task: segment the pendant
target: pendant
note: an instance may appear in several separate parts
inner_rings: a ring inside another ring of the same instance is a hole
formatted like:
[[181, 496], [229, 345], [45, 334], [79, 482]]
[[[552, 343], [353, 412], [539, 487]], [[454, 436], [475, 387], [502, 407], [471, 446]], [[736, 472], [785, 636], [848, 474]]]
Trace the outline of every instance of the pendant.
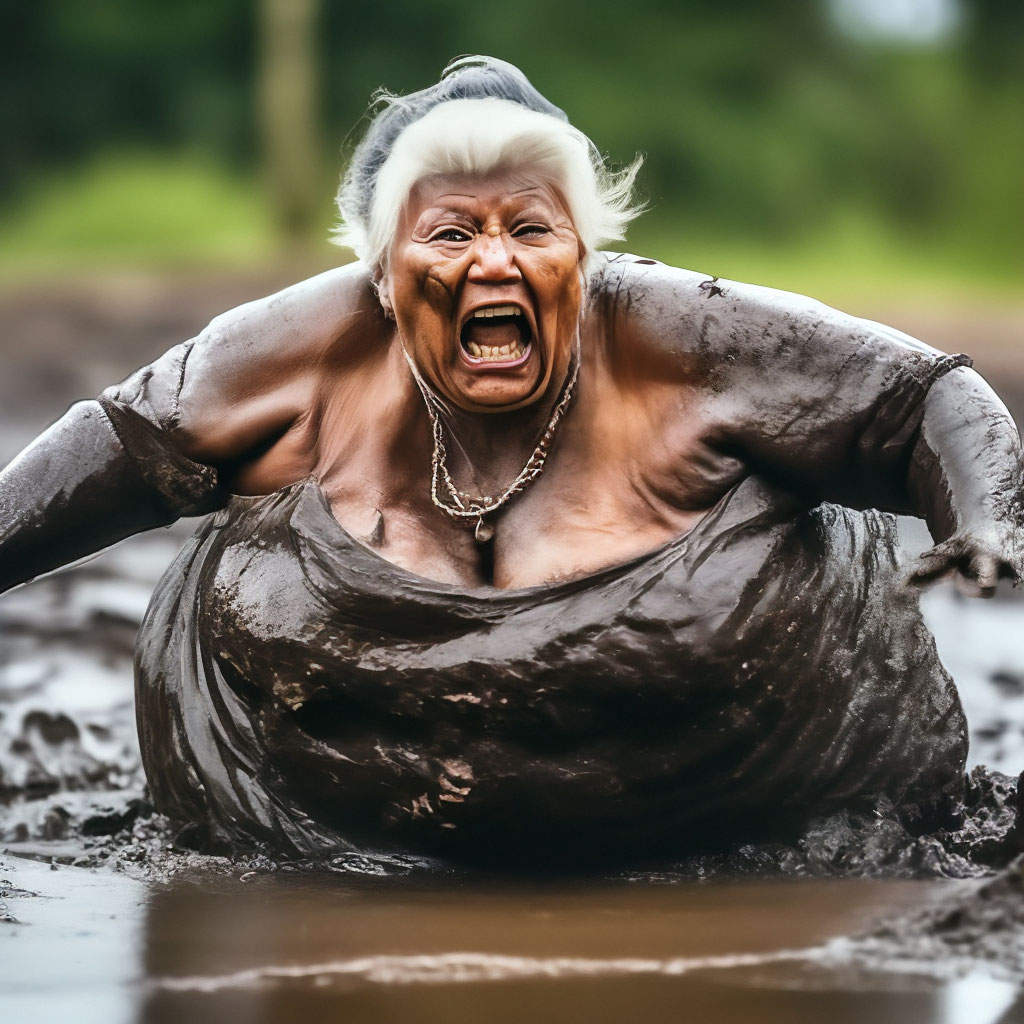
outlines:
[[486, 523], [482, 515], [478, 517], [474, 531], [474, 536], [477, 543], [484, 544], [492, 540], [495, 533], [494, 525], [490, 523]]

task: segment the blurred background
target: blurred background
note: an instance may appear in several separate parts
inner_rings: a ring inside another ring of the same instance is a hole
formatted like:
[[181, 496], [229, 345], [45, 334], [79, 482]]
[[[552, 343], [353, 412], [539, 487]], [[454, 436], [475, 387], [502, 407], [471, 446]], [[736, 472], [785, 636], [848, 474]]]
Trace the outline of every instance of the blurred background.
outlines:
[[[353, 257], [326, 242], [335, 218], [333, 194], [346, 157], [360, 137], [370, 97], [379, 85], [403, 93], [431, 84], [454, 55], [483, 52], [513, 61], [618, 164], [646, 154], [640, 187], [651, 208], [632, 228], [628, 248], [694, 270], [808, 293], [842, 308], [888, 322], [948, 350], [968, 350], [1003, 388], [1014, 412], [1024, 409], [1018, 352], [1024, 339], [1024, 7], [1018, 0], [736, 0], [727, 4], [658, 0], [628, 6], [603, 0], [523, 0], [510, 6], [444, 0], [363, 4], [314, 0], [6, 0], [0, 50], [5, 82], [0, 109], [0, 356], [9, 364], [0, 407], [0, 458], [8, 455], [78, 396], [88, 395], [197, 330], [224, 308]], [[75, 366], [61, 365], [67, 345], [77, 354]]]
[[[328, 243], [336, 181], [377, 86], [405, 93], [435, 81], [444, 65], [457, 54], [488, 53], [513, 62], [618, 164], [645, 153], [641, 189], [651, 208], [631, 230], [628, 249], [706, 273], [796, 290], [902, 329], [947, 350], [969, 352], [1021, 421], [1024, 393], [1024, 4], [1016, 0], [737, 0], [724, 4], [675, 0], [522, 0], [510, 5], [390, 0], [389, 4], [302, 0], [4, 0], [0, 55], [4, 76], [0, 123], [0, 465], [80, 397], [88, 397], [197, 331], [222, 310], [352, 258]], [[0, 602], [0, 796], [138, 779], [130, 694], [132, 638], [153, 583], [191, 525], [133, 541], [87, 566], [18, 590]], [[1016, 771], [1024, 766], [1024, 660], [1019, 603], [963, 604], [946, 595], [930, 611], [944, 657], [968, 700], [975, 758]]]
[[632, 6], [598, 0], [523, 0], [511, 6], [452, 1], [352, 4], [334, 0], [117, 0], [6, 0], [0, 56], [6, 75], [0, 118], [0, 270], [7, 282], [102, 268], [253, 268], [298, 252], [314, 266], [346, 258], [323, 245], [333, 217], [332, 193], [345, 153], [358, 138], [361, 118], [376, 86], [407, 92], [431, 83], [453, 55], [487, 52], [514, 62], [617, 162], [647, 154], [642, 186], [652, 210], [634, 229], [630, 245], [670, 262], [836, 297], [964, 292], [1024, 298], [1024, 187], [1024, 6], [1016, 0], [738, 0], [725, 4], [654, 0]]

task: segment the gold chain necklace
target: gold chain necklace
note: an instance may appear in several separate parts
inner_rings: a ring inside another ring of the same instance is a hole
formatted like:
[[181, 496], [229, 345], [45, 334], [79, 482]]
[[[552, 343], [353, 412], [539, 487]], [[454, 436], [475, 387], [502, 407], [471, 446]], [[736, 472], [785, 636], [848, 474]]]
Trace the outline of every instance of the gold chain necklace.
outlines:
[[[432, 428], [433, 444], [431, 486], [431, 498], [434, 505], [459, 521], [475, 520], [474, 539], [482, 545], [493, 538], [495, 530], [493, 523], [484, 522], [484, 517], [497, 511], [515, 494], [523, 490], [543, 472], [556, 427], [563, 417], [573, 395], [578, 376], [581, 359], [579, 338], [577, 334], [575, 359], [544, 431], [522, 470], [499, 497], [482, 496], [474, 497], [456, 489], [447, 466], [447, 454], [439, 412], [444, 410], [440, 399], [427, 387], [403, 345], [402, 350], [425, 403]], [[450, 503], [440, 496], [441, 484], [452, 498]]]

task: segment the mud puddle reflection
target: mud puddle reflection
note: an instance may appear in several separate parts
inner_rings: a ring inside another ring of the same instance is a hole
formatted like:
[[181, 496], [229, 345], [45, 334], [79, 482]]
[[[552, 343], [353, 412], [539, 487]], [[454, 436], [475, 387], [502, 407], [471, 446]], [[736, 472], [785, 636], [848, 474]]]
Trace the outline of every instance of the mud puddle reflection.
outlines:
[[259, 874], [248, 881], [221, 877], [145, 883], [115, 874], [6, 858], [0, 864], [8, 921], [0, 925], [4, 1021], [201, 1022], [431, 1022], [611, 1021], [820, 1022], [900, 1021], [909, 1024], [1007, 1024], [1024, 1018], [1016, 983], [980, 967], [872, 963], [845, 937], [866, 933], [891, 915], [956, 900], [977, 883], [876, 880], [683, 883], [504, 884], [402, 879], [350, 879], [332, 875]]

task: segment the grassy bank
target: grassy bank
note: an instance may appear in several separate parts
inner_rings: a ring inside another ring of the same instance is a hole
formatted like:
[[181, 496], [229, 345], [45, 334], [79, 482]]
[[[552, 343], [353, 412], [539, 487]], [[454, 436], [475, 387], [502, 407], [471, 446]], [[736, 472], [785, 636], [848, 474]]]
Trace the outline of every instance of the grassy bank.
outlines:
[[[108, 270], [243, 269], [268, 265], [283, 256], [270, 216], [270, 206], [260, 180], [230, 171], [199, 154], [110, 153], [68, 174], [42, 179], [0, 208], [0, 277], [8, 284]], [[932, 302], [966, 294], [1014, 304], [1024, 300], [1024, 257], [1018, 240], [970, 238], [935, 229], [930, 236], [905, 234], [863, 211], [846, 210], [800, 234], [771, 233], [751, 224], [750, 230], [723, 231], [713, 216], [691, 210], [654, 207], [635, 224], [625, 248], [711, 274], [804, 292], [838, 305], [854, 305], [864, 300]], [[321, 231], [301, 250], [305, 265], [326, 267], [351, 257], [325, 242], [334, 216], [330, 182], [325, 183]]]

